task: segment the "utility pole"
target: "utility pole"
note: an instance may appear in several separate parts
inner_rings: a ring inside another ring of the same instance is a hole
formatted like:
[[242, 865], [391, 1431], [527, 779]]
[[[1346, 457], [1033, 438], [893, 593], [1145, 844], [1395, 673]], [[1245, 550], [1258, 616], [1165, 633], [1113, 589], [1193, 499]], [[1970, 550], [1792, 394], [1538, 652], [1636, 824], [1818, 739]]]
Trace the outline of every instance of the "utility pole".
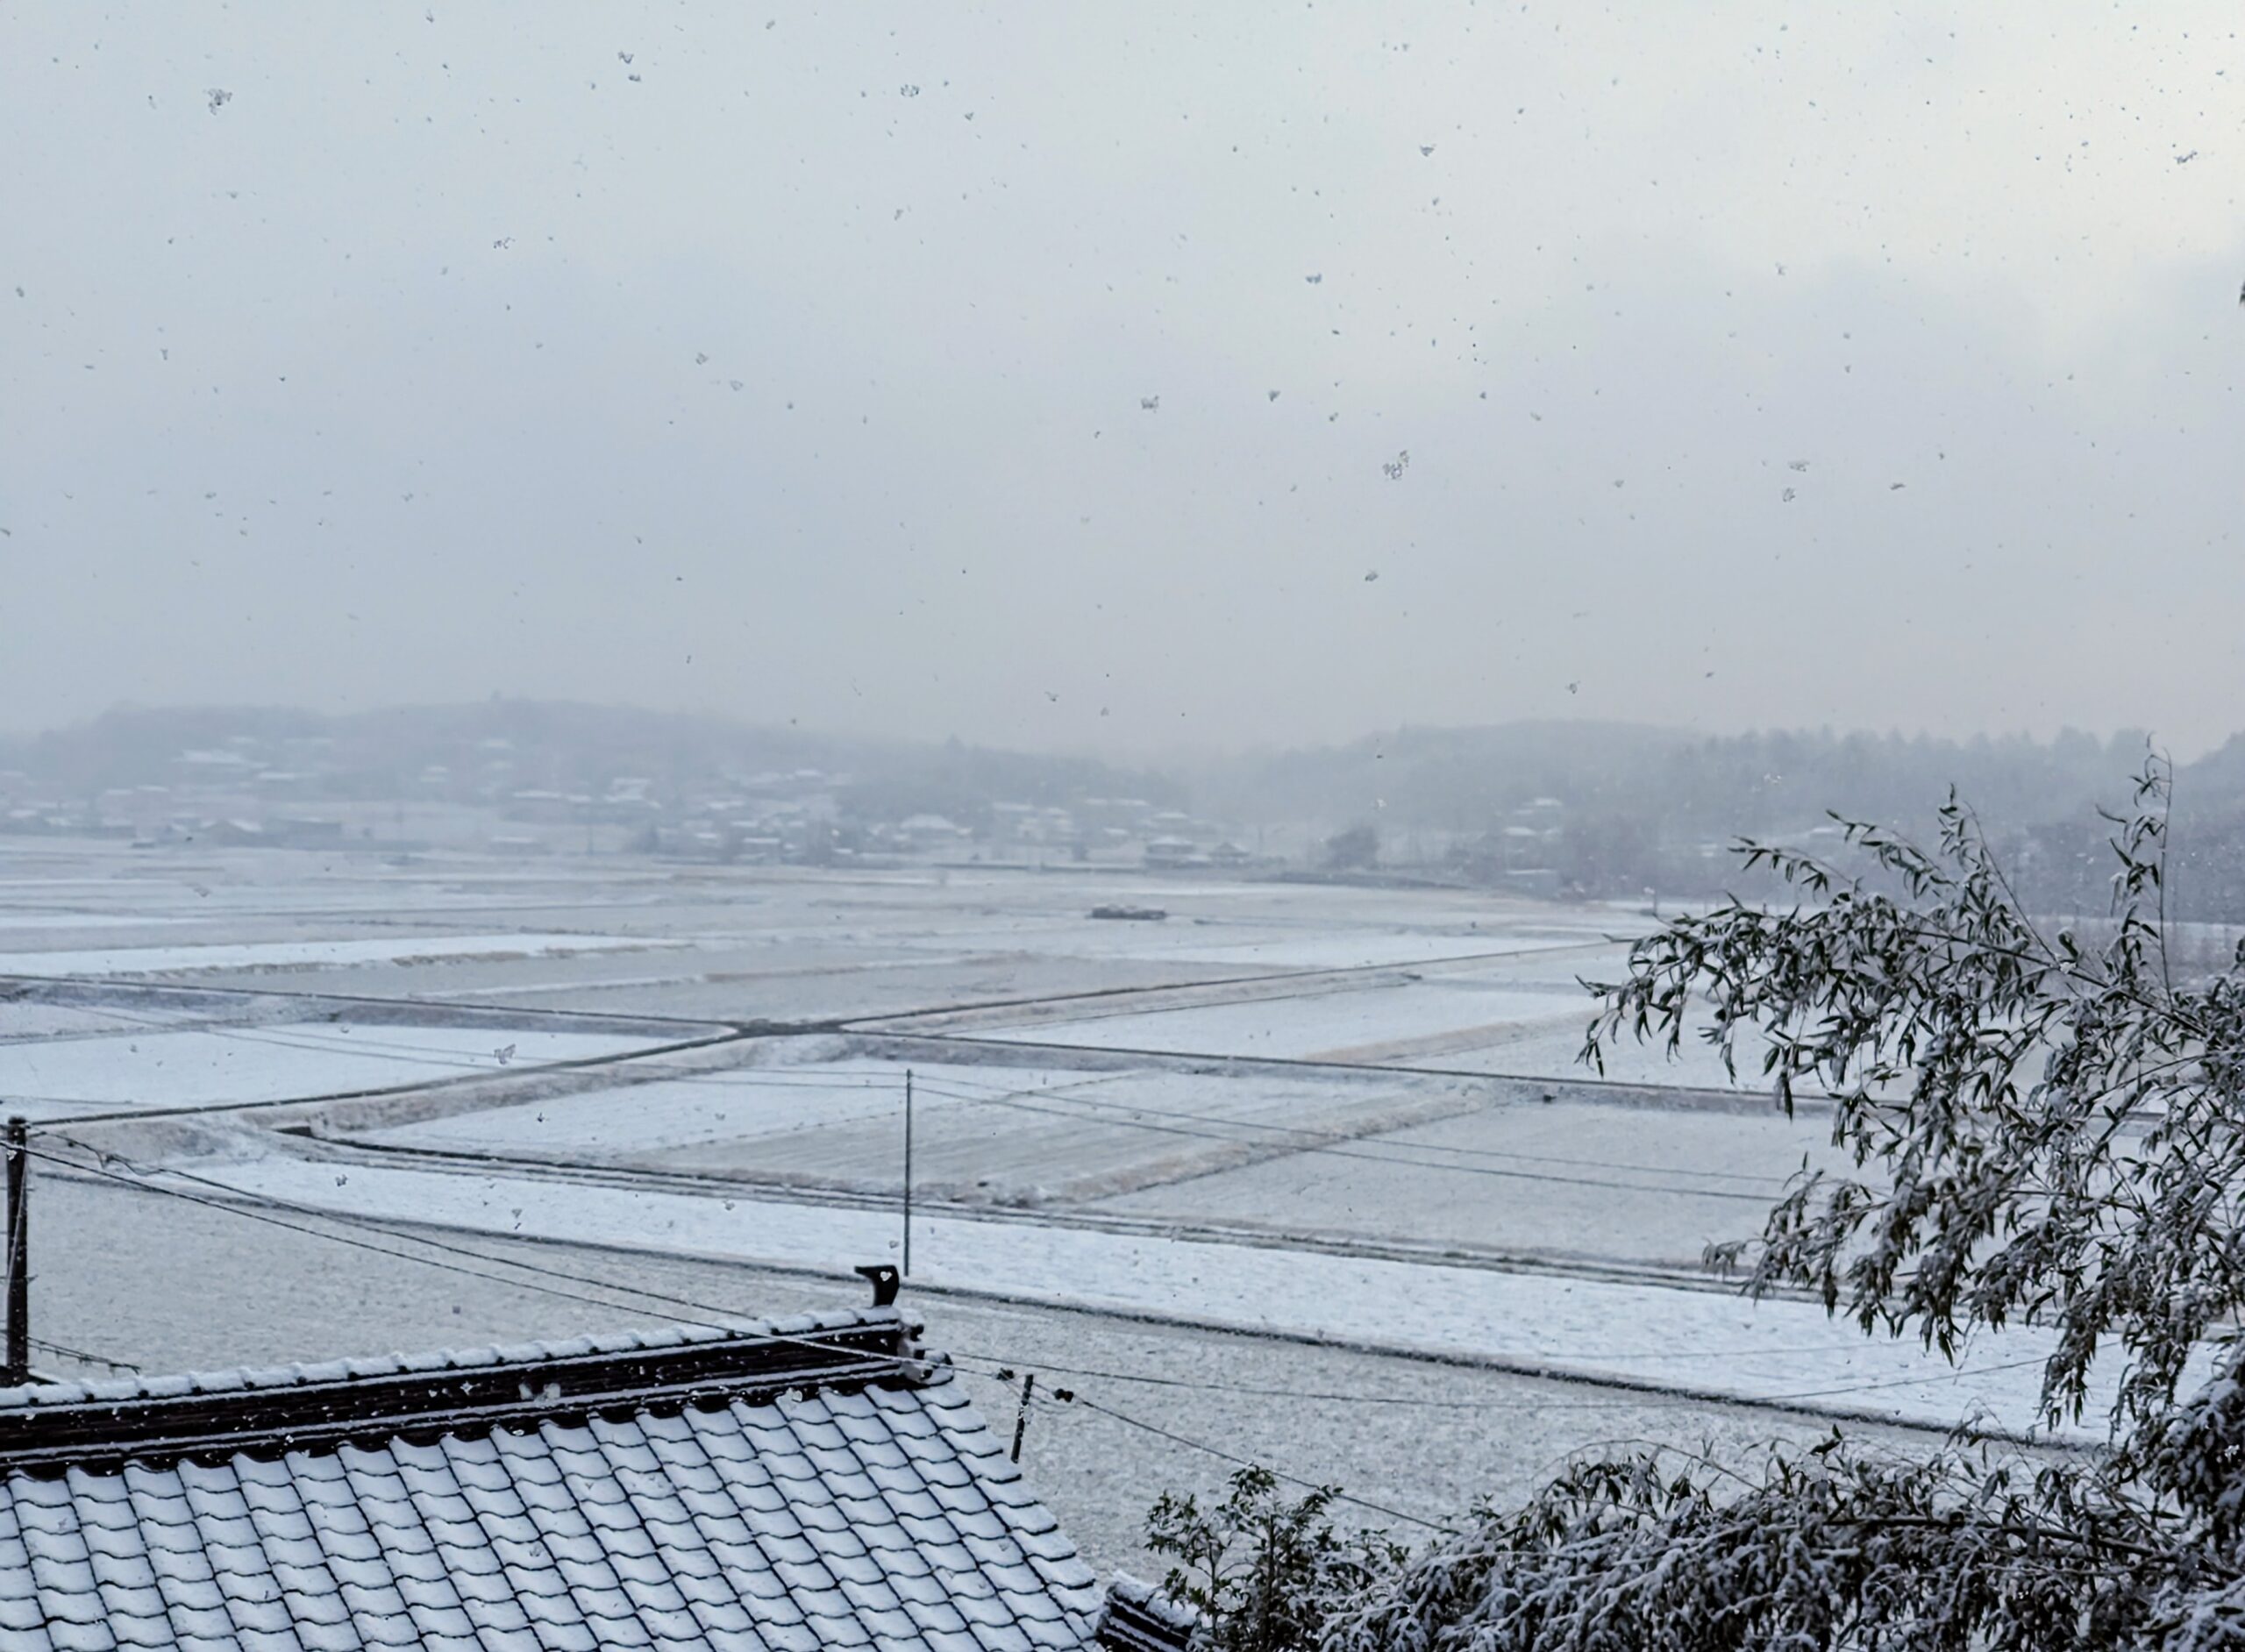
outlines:
[[1025, 1373], [1011, 1448], [1011, 1459], [1016, 1464], [1019, 1462], [1037, 1376], [1032, 1372]]
[[904, 1077], [904, 1139], [903, 1143], [902, 1274], [909, 1278], [911, 1266], [911, 1221], [913, 1186], [914, 1087], [912, 1070], [907, 1068]]
[[28, 1149], [26, 1121], [20, 1114], [8, 1119], [5, 1133], [6, 1249], [7, 1287], [4, 1371], [0, 1371], [0, 1380], [11, 1386], [26, 1385], [31, 1381], [28, 1308], [27, 1200]]

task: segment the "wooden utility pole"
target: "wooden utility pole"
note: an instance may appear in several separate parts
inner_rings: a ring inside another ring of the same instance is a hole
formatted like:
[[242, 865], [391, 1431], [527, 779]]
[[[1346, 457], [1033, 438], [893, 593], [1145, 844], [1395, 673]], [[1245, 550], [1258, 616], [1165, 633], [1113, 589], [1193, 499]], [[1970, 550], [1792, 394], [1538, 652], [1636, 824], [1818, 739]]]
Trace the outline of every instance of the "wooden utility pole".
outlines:
[[1011, 1449], [1011, 1459], [1016, 1464], [1019, 1462], [1037, 1377], [1032, 1371], [1024, 1376]]
[[907, 1278], [910, 1276], [911, 1257], [911, 1221], [913, 1183], [914, 1112], [913, 1072], [908, 1067], [905, 1073], [902, 1192], [902, 1234], [901, 1273]]
[[31, 1381], [28, 1307], [27, 1200], [28, 1147], [26, 1122], [20, 1115], [9, 1118], [5, 1129], [6, 1247], [7, 1287], [4, 1371], [0, 1372], [0, 1381], [14, 1387]]

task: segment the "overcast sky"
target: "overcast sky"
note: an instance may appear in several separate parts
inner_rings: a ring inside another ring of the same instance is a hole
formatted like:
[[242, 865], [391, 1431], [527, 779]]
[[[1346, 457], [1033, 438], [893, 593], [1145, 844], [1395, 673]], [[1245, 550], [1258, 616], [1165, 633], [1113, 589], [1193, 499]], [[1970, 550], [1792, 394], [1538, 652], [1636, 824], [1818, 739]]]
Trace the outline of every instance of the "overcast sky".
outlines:
[[2245, 420], [2240, 48], [2229, 5], [1872, 7], [1299, 4], [927, 6], [149, 5], [30, 1], [0, 22], [0, 566], [6, 572], [0, 725], [38, 728], [125, 702], [293, 701], [338, 709], [511, 694], [626, 701], [811, 726], [1123, 753], [1352, 737], [1378, 727], [1581, 715], [1735, 728], [1824, 723], [1942, 731], [2149, 725], [2186, 756], [2245, 723]]

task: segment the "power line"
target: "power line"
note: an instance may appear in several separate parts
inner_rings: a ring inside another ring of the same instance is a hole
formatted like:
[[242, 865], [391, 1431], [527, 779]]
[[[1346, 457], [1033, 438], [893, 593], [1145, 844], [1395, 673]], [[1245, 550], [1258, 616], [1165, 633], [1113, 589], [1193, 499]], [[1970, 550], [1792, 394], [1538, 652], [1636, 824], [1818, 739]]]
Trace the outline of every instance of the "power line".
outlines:
[[[488, 1071], [474, 1064], [472, 1053], [395, 1040], [360, 1039], [346, 1035], [347, 1042], [323, 1040], [317, 1033], [288, 1035], [220, 1025], [157, 1020], [105, 1007], [81, 1006], [90, 1013], [167, 1032], [194, 1032], [317, 1052], [333, 1050], [420, 1065]], [[1024, 1091], [954, 1078], [950, 1085], [991, 1092], [987, 1097], [958, 1093], [935, 1084], [927, 1086], [958, 1100], [1002, 1105], [1008, 1098], [1040, 1096], [1113, 1111], [1127, 1111], [1245, 1129], [1316, 1136], [1330, 1134], [1310, 1127], [1234, 1120], [1215, 1115], [1098, 1100], [1067, 1093], [1065, 1087], [1051, 1086]], [[660, 1072], [681, 1082], [750, 1089], [792, 1085], [837, 1089], [874, 1088], [880, 1080], [896, 1082], [895, 1070], [859, 1068], [852, 1071], [867, 1075], [864, 1085], [830, 1085], [822, 1078], [771, 1069], [753, 1069], [735, 1079], [732, 1072], [683, 1067], [658, 1061], [632, 1061], [630, 1072]], [[1493, 1149], [1430, 1143], [1401, 1144], [1416, 1151], [1539, 1163], [1591, 1165], [1658, 1174], [1670, 1168]], [[1692, 1194], [1695, 1190], [1581, 1179], [1570, 1184], [1642, 1191]], [[1771, 1178], [1742, 1172], [1706, 1171], [1687, 1172], [1708, 1179], [1769, 1183]], [[584, 1060], [524, 1063], [524, 1072], [550, 1065], [584, 1065]], [[1392, 1162], [1436, 1168], [1445, 1167], [1390, 1154], [1383, 1156]], [[61, 1104], [74, 1104], [79, 1098], [42, 1096], [25, 1098]], [[451, 1008], [441, 1000], [398, 1000], [438, 1008]], [[323, 995], [275, 993], [261, 988], [269, 996], [320, 1000]], [[1716, 1190], [1705, 1190], [1703, 1197], [1739, 1198]], [[1532, 1180], [1528, 1172], [1493, 1172]], [[1491, 1080], [1523, 1076], [1491, 1073]], [[1569, 1178], [1541, 1178], [1566, 1184]], [[616, 1059], [632, 1060], [628, 1050]], [[1304, 1150], [1331, 1150], [1315, 1146]]]
[[[77, 1006], [90, 1014], [149, 1029], [160, 1035], [192, 1035], [223, 1038], [317, 1053], [359, 1053], [369, 1058], [413, 1065], [455, 1068], [472, 1064], [484, 1053], [392, 1039], [364, 1038], [344, 1030], [331, 1037], [311, 1029], [290, 1034], [285, 1029], [303, 1024], [282, 1022], [265, 1029], [209, 1022], [179, 1021], [138, 1015], [106, 1006]], [[563, 1058], [556, 1062], [524, 1062], [525, 1069], [562, 1064], [580, 1058]], [[511, 1061], [494, 1053], [498, 1070], [507, 1070]], [[502, 1036], [517, 1029], [493, 1027], [484, 1030]], [[562, 1032], [559, 1036], [581, 1037], [593, 1036], [580, 1032]], [[50, 1100], [67, 1100], [70, 1098], [37, 1098]]]
[[[940, 1083], [922, 1085], [926, 1092], [966, 1104], [993, 1106], [1059, 1118], [1072, 1116], [1058, 1107], [1040, 1107], [1026, 1098], [1037, 1097], [1107, 1113], [1140, 1115], [1108, 1119], [1115, 1127], [1240, 1145], [1286, 1146], [1266, 1139], [1273, 1135], [1319, 1137], [1285, 1150], [1452, 1173], [1476, 1174], [1497, 1178], [1767, 1205], [1771, 1196], [1729, 1190], [1558, 1174], [1493, 1165], [1456, 1164], [1412, 1156], [1420, 1152], [1521, 1159], [1528, 1162], [1597, 1163], [1441, 1143], [1382, 1143], [1360, 1137], [1343, 1137], [1359, 1145], [1346, 1147], [1315, 1128], [1147, 1107], [1076, 1095], [1054, 1088], [1012, 1092], [987, 1086], [988, 1094], [969, 1093]], [[664, 1072], [663, 1081], [748, 1091], [794, 1087], [845, 1093], [880, 1089], [885, 1083], [901, 1083], [901, 1072], [849, 1084], [781, 1070], [732, 1070], [755, 1075], [735, 1078], [731, 1072], [638, 1063], [632, 1071]], [[319, 1053], [361, 1053], [370, 1057], [459, 1070], [464, 1051], [430, 1060], [357, 1044], [307, 1043], [239, 1029], [207, 1027], [165, 1029], [194, 1032]], [[23, 1100], [68, 1106], [89, 1105], [80, 1097], [18, 1096]], [[1686, 1171], [1689, 1175], [1739, 1181], [1758, 1179], [1737, 1171]], [[1146, 1115], [1212, 1125], [1227, 1133], [1158, 1123]], [[521, 1072], [583, 1064], [566, 1061], [525, 1063]], [[1623, 1164], [1620, 1168], [1659, 1174], [1659, 1167]], [[469, 1072], [498, 1072], [470, 1064]]]
[[[1074, 1093], [1099, 1078], [1077, 1084], [1041, 1086], [1025, 1089], [994, 1085], [953, 1077], [923, 1084], [923, 1088], [969, 1104], [1010, 1098], [1044, 1098], [1114, 1110], [1274, 1132], [1331, 1138], [1333, 1131], [1262, 1120], [1243, 1120], [1091, 1098]], [[1416, 1150], [1470, 1157], [1572, 1165], [1659, 1174], [1674, 1171], [1677, 1167], [1525, 1152], [1521, 1150], [1429, 1143], [1398, 1143]], [[1750, 1172], [1694, 1170], [1686, 1173], [1711, 1179], [1769, 1184], [1773, 1178]], [[1100, 1076], [1102, 1079], [1134, 1077], [1143, 1071], [1133, 1069]], [[959, 1093], [961, 1090], [987, 1092], [986, 1096]]]
[[[349, 1004], [390, 1011], [403, 1004], [485, 1015], [513, 1010], [542, 1017], [657, 1023], [685, 1029], [723, 1029], [712, 1037], [682, 1042], [716, 1042], [743, 1033], [740, 1024], [721, 1018], [681, 1017], [642, 1011], [620, 1012], [566, 1008], [535, 1008], [431, 997], [387, 997], [374, 994], [318, 992], [249, 983], [229, 985], [213, 982], [146, 979], [164, 972], [154, 969], [123, 975], [57, 974], [0, 970], [0, 980], [82, 989], [135, 991], [237, 999], [295, 1000], [317, 1004]], [[66, 1006], [99, 1014], [96, 1006], [75, 1004]], [[606, 984], [595, 979], [584, 985], [595, 988]], [[525, 955], [513, 961], [527, 961], [535, 955]], [[460, 962], [457, 957], [438, 962]]]
[[138, 1364], [33, 1336], [29, 1339], [34, 1348], [86, 1364], [99, 1365], [112, 1371], [139, 1374], [143, 1373], [144, 1368]]
[[1138, 1429], [1244, 1468], [1262, 1468], [1277, 1478], [1310, 1491], [1325, 1492], [1337, 1501], [1344, 1502], [1446, 1535], [1459, 1535], [1457, 1528], [1281, 1470], [1272, 1469], [1219, 1448], [1143, 1420], [1080, 1395], [1074, 1403]]
[[[168, 1166], [148, 1171], [58, 1132], [45, 1132], [115, 1163], [126, 1164], [132, 1177], [104, 1171], [112, 1180], [260, 1220], [312, 1236], [487, 1279], [626, 1312], [641, 1311], [631, 1305], [490, 1274], [268, 1217], [245, 1207], [260, 1205], [361, 1228], [388, 1237], [547, 1278], [646, 1298], [650, 1301], [725, 1316], [723, 1320], [689, 1321], [720, 1330], [752, 1318], [731, 1307], [510, 1257], [390, 1227], [374, 1220], [268, 1195], [246, 1193], [220, 1181]], [[1155, 1386], [1218, 1390], [1258, 1397], [1438, 1409], [1486, 1409], [1488, 1402], [1260, 1386], [1202, 1379], [1185, 1379], [955, 1350], [954, 1357]], [[1636, 1358], [1724, 1358], [1842, 1351], [1827, 1344], [1779, 1349], [1539, 1351], [1538, 1357], [1560, 1362]], [[1713, 1403], [1769, 1405], [1937, 1383], [1945, 1378], [1937, 1372], [1766, 1395], [1708, 1394], [1683, 1396]], [[1945, 1374], [1950, 1381], [2038, 1365], [2042, 1359], [2032, 1357]], [[156, 1174], [174, 1176], [216, 1189], [228, 1197], [210, 1200], [147, 1179]], [[1642, 1401], [1617, 1399], [1533, 1402], [1537, 1407], [1629, 1406]], [[1555, 1371], [1548, 1374], [1554, 1380], [1597, 1382], [1593, 1374]], [[33, 1150], [40, 1157], [82, 1170], [75, 1161]], [[816, 1339], [774, 1337], [823, 1348]]]
[[[639, 1312], [624, 1304], [591, 1297], [527, 1280], [513, 1279], [407, 1251], [394, 1249], [273, 1216], [249, 1206], [259, 1201], [253, 1195], [247, 1203], [207, 1198], [180, 1188], [165, 1186], [141, 1177], [125, 1175], [99, 1165], [83, 1165], [64, 1156], [31, 1149], [32, 1156], [68, 1168], [228, 1213], [305, 1235], [495, 1283], [542, 1292], [593, 1306], [628, 1312]], [[726, 1329], [724, 1325], [710, 1321], [695, 1321], [708, 1328]], [[343, 1220], [333, 1213], [318, 1212], [331, 1220]], [[503, 1263], [505, 1259], [483, 1256], [484, 1260]], [[464, 1248], [439, 1245], [439, 1249], [460, 1250]]]
[[[35, 1156], [81, 1171], [91, 1168], [107, 1178], [335, 1243], [504, 1285], [511, 1285], [595, 1306], [629, 1312], [638, 1311], [628, 1305], [536, 1283], [488, 1273], [409, 1251], [396, 1250], [265, 1214], [239, 1203], [210, 1199], [151, 1181], [146, 1171], [131, 1177], [103, 1167], [85, 1167], [61, 1156], [32, 1149]], [[1242, 1467], [1264, 1467], [1277, 1478], [1308, 1490], [1326, 1491], [1337, 1500], [1444, 1535], [1457, 1535], [1454, 1528], [1392, 1506], [1326, 1486], [1291, 1472], [1273, 1469], [1080, 1394], [1069, 1393], [1063, 1403], [1080, 1405], [1129, 1426]], [[542, 1275], [720, 1313], [736, 1320], [746, 1317], [683, 1297], [576, 1274], [475, 1250], [418, 1235], [396, 1234], [378, 1224], [278, 1200], [260, 1200], [280, 1207], [309, 1211], [328, 1220], [358, 1221], [391, 1236]], [[1073, 1374], [1088, 1374], [1105, 1380], [1150, 1382], [1166, 1386], [1187, 1386], [1299, 1399], [1436, 1406], [1445, 1408], [1486, 1408], [1473, 1402], [1427, 1401], [1418, 1397], [1345, 1394], [1155, 1378], [1139, 1374], [1056, 1365], [1044, 1368]], [[1755, 1399], [1731, 1397], [1731, 1403], [1782, 1403], [1919, 1384], [1933, 1379], [1914, 1377], [1876, 1382], [1846, 1385]], [[827, 1351], [832, 1345], [822, 1339], [759, 1330], [769, 1340]], [[59, 1345], [46, 1344], [53, 1351], [118, 1369], [138, 1371], [139, 1367]], [[996, 1366], [1033, 1366], [1042, 1362], [1001, 1361], [991, 1355], [964, 1352], [952, 1356]], [[2030, 1358], [1956, 1374], [1959, 1378], [2016, 1369], [2040, 1363]], [[735, 1325], [716, 1321], [695, 1321], [715, 1330], [732, 1330]], [[183, 1171], [166, 1171], [223, 1188], [224, 1185]], [[963, 1375], [991, 1378], [994, 1373], [962, 1371]], [[1606, 1406], [1628, 1405], [1629, 1400], [1616, 1400], [1592, 1403]], [[62, 1137], [82, 1149], [87, 1144]], [[1705, 1396], [1721, 1404], [1724, 1397]]]
[[[1305, 1154], [1493, 1178], [1620, 1191], [1651, 1193], [1750, 1203], [1767, 1207], [1771, 1200], [1765, 1196], [1720, 1189], [1704, 1189], [1561, 1175], [1486, 1165], [1452, 1164], [1349, 1148], [1328, 1142], [1304, 1143], [1294, 1150]], [[1135, 1119], [1113, 1120], [1116, 1125], [1174, 1136], [1251, 1146], [1258, 1144], [1251, 1138]], [[1001, 1098], [954, 1097], [1060, 1119], [1073, 1116], [1060, 1108], [1039, 1106], [1026, 1100]], [[1116, 1107], [1122, 1104], [1086, 1102], [1092, 1106]], [[1207, 1115], [1178, 1114], [1185, 1118]]]
[[[1835, 1397], [1939, 1381], [1942, 1378], [1936, 1376], [1901, 1378], [1767, 1396], [1766, 1402], [1788, 1403], [1808, 1399]], [[1957, 1381], [2048, 1364], [2044, 1357], [2035, 1356], [1972, 1369], [1952, 1371], [1949, 1379]]]
[[[559, 1279], [722, 1316], [715, 1320], [688, 1319], [686, 1322], [720, 1331], [731, 1331], [756, 1319], [734, 1308], [495, 1254], [419, 1234], [407, 1233], [365, 1217], [230, 1188], [224, 1183], [166, 1166], [147, 1171], [115, 1155], [56, 1132], [44, 1132], [101, 1157], [103, 1165], [86, 1165], [63, 1156], [30, 1148], [32, 1156], [82, 1173], [89, 1172], [137, 1189], [172, 1197], [315, 1238], [481, 1279], [628, 1314], [645, 1313], [644, 1307], [496, 1274], [270, 1215], [255, 1206], [286, 1210], [370, 1231], [400, 1241], [548, 1278]], [[160, 1172], [222, 1190], [228, 1197], [210, 1198], [150, 1179]], [[828, 1340], [758, 1329], [765, 1339], [828, 1351], [833, 1347]], [[127, 1174], [106, 1168], [109, 1162], [127, 1165]], [[998, 1363], [987, 1356], [966, 1356]]]
[[[1253, 1397], [1436, 1410], [1483, 1411], [1498, 1408], [1497, 1403], [1484, 1399], [1456, 1399], [1360, 1392], [1326, 1391], [1240, 1384], [1213, 1378], [1185, 1378], [1044, 1362], [1023, 1361], [1018, 1364], [1063, 1375], [1175, 1389], [1223, 1392]], [[1664, 1351], [1660, 1352], [1538, 1353], [1536, 1357], [1559, 1362], [1643, 1358], [1733, 1358], [1846, 1351], [1828, 1345], [1807, 1348]], [[1644, 1405], [1643, 1398], [1522, 1399], [1517, 1408], [1527, 1410], [1622, 1407]], [[1542, 1374], [1496, 1369], [1507, 1376], [1526, 1376], [1557, 1383], [1600, 1382], [1594, 1374], [1555, 1370]], [[1692, 1395], [1717, 1403], [1760, 1404], [1767, 1400], [1818, 1397], [1816, 1393], [1856, 1392], [1851, 1387], [1805, 1394], [1763, 1397]], [[2008, 1365], [1984, 1368], [1986, 1371], [2011, 1369]], [[1904, 1378], [1903, 1383], [1938, 1378]]]
[[[153, 1177], [167, 1176], [196, 1183], [221, 1195], [217, 1200], [197, 1200], [232, 1207], [260, 1206], [350, 1226], [405, 1242], [543, 1277], [647, 1298], [652, 1301], [738, 1318], [738, 1311], [727, 1306], [495, 1254], [396, 1227], [375, 1219], [267, 1193], [252, 1193], [221, 1180], [173, 1166], [144, 1167], [61, 1131], [49, 1129], [39, 1133], [125, 1167], [136, 1179], [130, 1184], [153, 1192], [192, 1196], [155, 1182]], [[1104, 1369], [1013, 1360], [1060, 1373], [1166, 1386], [1220, 1388], [1247, 1394], [1364, 1403], [1471, 1408], [1482, 1402], [1428, 1400], [1391, 1396], [1271, 1388], [1147, 1376]], [[1754, 1357], [1843, 1352], [1831, 1344], [1707, 1349], [1538, 1350], [1538, 1356], [1556, 1361]], [[68, 1165], [76, 1163], [51, 1155], [40, 1155]]]
[[[1256, 1146], [1256, 1133], [1313, 1137], [1294, 1150], [1321, 1156], [1555, 1185], [1767, 1204], [1770, 1195], [1713, 1188], [1561, 1175], [1498, 1166], [1452, 1164], [1414, 1155], [1428, 1153], [1536, 1163], [1604, 1165], [1606, 1162], [1442, 1143], [1385, 1143], [1351, 1137], [1360, 1145], [1347, 1148], [1333, 1141], [1333, 1131], [1113, 1101], [1069, 1093], [1073, 1086], [1015, 1091], [956, 1078], [923, 1086], [931, 1093], [968, 1104], [997, 1106], [1056, 1117], [1068, 1116], [1057, 1109], [1033, 1106], [1032, 1097], [1134, 1117], [1109, 1119], [1116, 1126], [1187, 1137]], [[210, 1025], [183, 1026], [102, 1007], [89, 1007], [95, 1014], [169, 1032], [189, 1031], [319, 1053], [356, 1053], [373, 1058], [473, 1072], [488, 1071], [464, 1052], [392, 1040], [325, 1041], [314, 1032], [296, 1036]], [[631, 1072], [662, 1072], [674, 1082], [749, 1090], [796, 1086], [838, 1091], [878, 1088], [880, 1079], [896, 1082], [894, 1072], [872, 1069], [863, 1084], [835, 1084], [813, 1074], [753, 1069], [753, 1077], [647, 1061], [633, 1063]], [[1703, 1179], [1762, 1183], [1774, 1192], [1778, 1183], [1746, 1173], [1714, 1171], [1684, 1172]], [[1152, 1122], [1149, 1116], [1217, 1127], [1223, 1135]], [[1621, 1164], [1612, 1168], [1658, 1175], [1669, 1167]], [[581, 1063], [526, 1063], [523, 1071]], [[962, 1093], [959, 1087], [991, 1092], [987, 1095]], [[68, 1105], [72, 1098], [34, 1098]]]

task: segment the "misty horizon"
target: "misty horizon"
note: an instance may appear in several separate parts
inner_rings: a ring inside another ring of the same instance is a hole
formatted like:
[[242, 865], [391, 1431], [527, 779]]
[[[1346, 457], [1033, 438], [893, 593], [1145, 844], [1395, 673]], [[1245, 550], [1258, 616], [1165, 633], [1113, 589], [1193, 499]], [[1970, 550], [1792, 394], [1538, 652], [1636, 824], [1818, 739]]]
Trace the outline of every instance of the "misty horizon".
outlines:
[[2195, 746], [2176, 747], [2157, 731], [2120, 723], [2095, 728], [2067, 724], [2045, 731], [2013, 727], [1942, 731], [1932, 729], [1771, 723], [1721, 728], [1627, 717], [1518, 717], [1479, 723], [1412, 723], [1352, 730], [1326, 739], [1215, 745], [1180, 740], [1140, 748], [986, 741], [959, 731], [911, 737], [805, 720], [773, 723], [719, 707], [665, 706], [620, 701], [554, 699], [493, 694], [475, 701], [397, 701], [376, 705], [326, 707], [314, 704], [198, 702], [161, 705], [122, 701], [89, 715], [40, 727], [11, 727], [0, 719], [0, 739], [24, 742], [92, 731], [105, 723], [156, 713], [217, 719], [229, 716], [333, 719], [470, 714], [491, 707], [567, 711], [570, 709], [708, 722], [747, 733], [914, 749], [959, 746], [1041, 758], [1079, 758], [1137, 767], [1195, 767], [1228, 761], [1344, 751], [1406, 737], [1469, 736], [1521, 730], [1641, 732], [1687, 742], [1797, 737], [1928, 743], [1962, 749], [2023, 744], [2041, 749], [2085, 736], [2132, 762], [2153, 749], [2184, 765], [2215, 754], [2245, 735], [2245, 722]]
[[0, 546], [17, 614], [0, 726], [51, 728], [121, 701], [365, 706], [512, 694], [717, 712], [759, 723], [1107, 754], [1336, 744], [1382, 728], [1580, 716], [1698, 728], [2155, 729], [2180, 755], [2216, 744], [2241, 666], [2229, 472], [2239, 445], [2234, 160], [2219, 146], [2229, 41], [2214, 9], [2172, 8], [2149, 24], [2082, 9], [2068, 28], [1728, 9], [1595, 19], [1400, 6], [1368, 17], [638, 18], [553, 14], [538, 40], [448, 5], [348, 18], [310, 41], [265, 1], [110, 32], [68, 7], [22, 14], [6, 66], [10, 222], [46, 226], [0, 258]]

